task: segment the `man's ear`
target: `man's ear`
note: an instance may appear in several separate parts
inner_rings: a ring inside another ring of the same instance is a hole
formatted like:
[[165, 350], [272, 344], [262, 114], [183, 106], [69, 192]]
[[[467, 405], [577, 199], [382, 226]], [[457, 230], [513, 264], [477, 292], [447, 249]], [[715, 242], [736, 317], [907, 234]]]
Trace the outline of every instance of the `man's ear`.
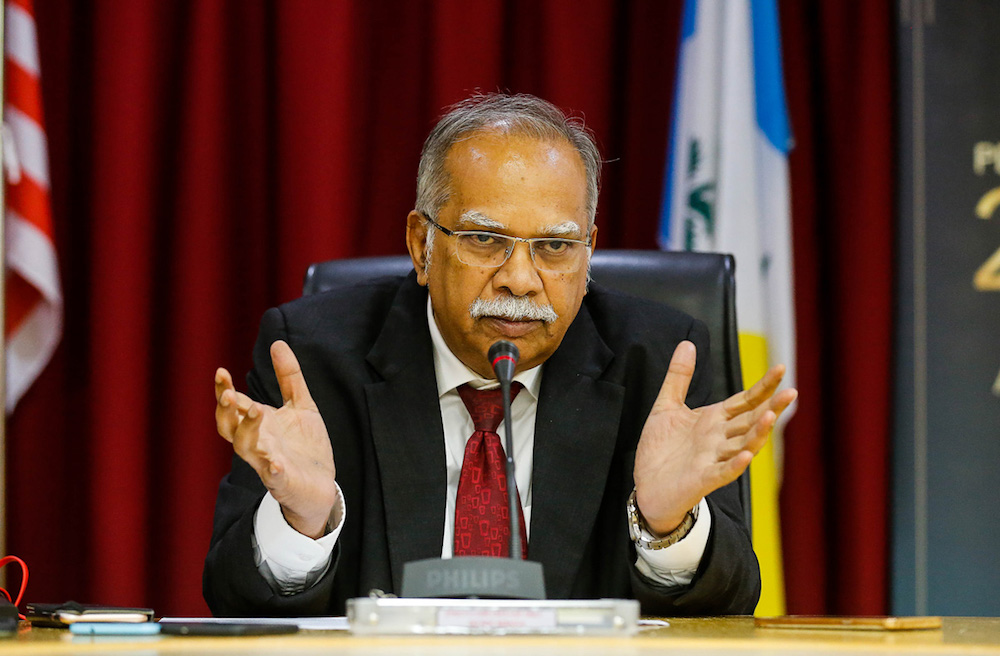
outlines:
[[428, 225], [423, 216], [414, 210], [407, 215], [406, 236], [407, 247], [417, 275], [417, 280], [420, 285], [426, 286], [427, 282], [426, 270], [427, 266], [427, 251]]

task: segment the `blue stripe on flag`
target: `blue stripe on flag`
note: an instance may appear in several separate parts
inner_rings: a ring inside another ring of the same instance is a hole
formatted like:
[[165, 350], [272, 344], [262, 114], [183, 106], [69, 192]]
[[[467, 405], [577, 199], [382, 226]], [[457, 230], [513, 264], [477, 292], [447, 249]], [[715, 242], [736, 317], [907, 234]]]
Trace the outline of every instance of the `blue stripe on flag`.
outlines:
[[786, 108], [781, 57], [779, 21], [776, 0], [751, 0], [752, 16], [754, 70], [757, 121], [767, 138], [778, 151], [787, 154], [791, 144], [791, 132]]
[[685, 0], [682, 18], [681, 40], [678, 49], [678, 58], [674, 83], [674, 91], [672, 103], [671, 126], [668, 145], [667, 164], [665, 168], [664, 190], [661, 206], [658, 242], [661, 249], [666, 249], [672, 246], [670, 242], [671, 226], [671, 211], [673, 191], [673, 173], [675, 165], [677, 147], [676, 142], [678, 125], [679, 97], [679, 92], [683, 66], [683, 57], [684, 41], [694, 35], [696, 24], [697, 8], [698, 0]]
[[691, 36], [694, 34], [696, 26], [697, 0], [685, 0], [682, 18], [682, 27], [681, 36], [682, 40]]

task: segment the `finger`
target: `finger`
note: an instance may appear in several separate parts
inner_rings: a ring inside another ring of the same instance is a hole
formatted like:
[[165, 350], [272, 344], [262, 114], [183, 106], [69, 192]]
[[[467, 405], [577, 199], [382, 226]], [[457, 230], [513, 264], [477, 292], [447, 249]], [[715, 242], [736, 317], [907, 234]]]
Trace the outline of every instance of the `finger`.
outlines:
[[776, 416], [780, 418], [783, 412], [797, 399], [798, 393], [795, 388], [790, 388], [777, 393], [772, 399], [770, 405], [771, 410], [775, 412]]
[[219, 367], [216, 372], [214, 383], [216, 400], [219, 402], [223, 392], [228, 389], [234, 389], [232, 378], [229, 372], [224, 368]]
[[674, 352], [655, 405], [663, 409], [677, 408], [684, 405], [688, 390], [694, 373], [696, 362], [696, 346], [691, 342], [686, 340], [679, 343]]
[[236, 430], [242, 418], [235, 406], [225, 406], [221, 403], [217, 403], [216, 408], [215, 417], [216, 421], [217, 431], [223, 438], [232, 443], [234, 439]]
[[740, 450], [731, 458], [719, 462], [712, 468], [713, 486], [717, 489], [737, 479], [746, 469], [750, 464], [753, 458], [754, 454], [746, 450]]
[[217, 403], [215, 414], [218, 434], [232, 443], [235, 430], [242, 416], [237, 408], [233, 406], [233, 398], [227, 393], [235, 391], [230, 373], [224, 368], [219, 367], [216, 371], [214, 381], [214, 390]]
[[278, 339], [271, 346], [270, 352], [274, 369], [284, 403], [298, 408], [317, 409], [309, 391], [298, 361], [288, 344]]
[[220, 405], [227, 407], [234, 406], [241, 415], [245, 415], [254, 401], [247, 395], [231, 389], [224, 392], [220, 401]]
[[724, 401], [722, 407], [728, 419], [755, 408], [772, 396], [780, 383], [785, 371], [785, 366], [780, 364], [773, 367], [758, 381], [749, 389], [735, 394]]
[[754, 455], [760, 452], [766, 443], [777, 420], [777, 416], [772, 411], [766, 411], [742, 439], [743, 443], [743, 450], [748, 451]]
[[790, 388], [777, 393], [772, 397], [767, 405], [761, 405], [749, 412], [745, 412], [726, 422], [725, 433], [727, 438], [743, 435], [749, 431], [765, 412], [769, 411], [780, 417], [783, 412], [797, 397], [797, 390]]
[[725, 438], [731, 438], [738, 437], [746, 434], [752, 428], [758, 417], [757, 413], [745, 413], [725, 422]]
[[248, 410], [245, 418], [239, 424], [234, 433], [233, 443], [235, 452], [254, 469], [263, 480], [270, 467], [270, 461], [261, 451], [258, 446], [260, 434], [260, 428], [266, 407], [261, 404], [253, 403]]
[[227, 389], [222, 392], [216, 407], [216, 418], [217, 430], [222, 437], [232, 442], [235, 431], [239, 424], [244, 418], [247, 411], [253, 402], [249, 397], [232, 389]]
[[757, 444], [763, 434], [764, 442], [773, 428], [776, 417], [774, 413], [768, 410], [751, 425], [740, 433], [729, 436], [719, 446], [717, 450], [717, 459], [721, 461], [730, 459], [742, 450], [748, 450], [755, 454], [763, 446], [763, 442]]

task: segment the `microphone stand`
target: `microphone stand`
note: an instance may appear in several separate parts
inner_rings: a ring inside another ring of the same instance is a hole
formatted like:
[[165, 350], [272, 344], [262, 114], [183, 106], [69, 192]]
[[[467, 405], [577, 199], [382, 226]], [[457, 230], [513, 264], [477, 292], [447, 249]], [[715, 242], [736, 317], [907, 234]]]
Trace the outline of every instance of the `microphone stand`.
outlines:
[[500, 381], [502, 394], [505, 430], [506, 472], [509, 506], [510, 540], [510, 559], [522, 560], [519, 513], [520, 509], [520, 501], [516, 485], [514, 457], [514, 449], [512, 433], [511, 396], [511, 376], [503, 376]]

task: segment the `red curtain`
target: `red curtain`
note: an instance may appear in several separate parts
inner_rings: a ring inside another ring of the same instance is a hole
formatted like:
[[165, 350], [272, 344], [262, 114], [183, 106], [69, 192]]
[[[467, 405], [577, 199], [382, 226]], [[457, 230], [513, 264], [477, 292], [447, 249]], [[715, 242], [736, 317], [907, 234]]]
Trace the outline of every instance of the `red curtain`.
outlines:
[[786, 79], [795, 143], [790, 159], [796, 294], [799, 411], [786, 431], [784, 483], [781, 500], [788, 609], [797, 613], [878, 614], [888, 613], [889, 437], [894, 231], [894, 22], [891, 4], [781, 1]]
[[[66, 333], [52, 363], [22, 401], [8, 425], [8, 548], [31, 565], [30, 598], [150, 605], [161, 614], [203, 614], [200, 579], [218, 481], [228, 469], [231, 449], [214, 431], [211, 376], [218, 365], [245, 372], [260, 315], [267, 307], [297, 297], [307, 263], [337, 257], [403, 252], [403, 219], [413, 203], [416, 163], [423, 138], [444, 106], [477, 89], [535, 93], [585, 115], [608, 159], [598, 218], [600, 247], [654, 248], [671, 102], [681, 3], [550, 0], [469, 2], [227, 1], [152, 3], [106, 0], [84, 3], [36, 0], [57, 237], [66, 301]], [[790, 608], [863, 610], [856, 590], [831, 585], [843, 573], [868, 572], [861, 548], [886, 552], [885, 536], [834, 531], [865, 506], [867, 490], [839, 486], [872, 476], [885, 492], [885, 437], [870, 425], [884, 426], [889, 407], [857, 380], [853, 363], [866, 356], [866, 378], [888, 373], [887, 343], [857, 344], [873, 332], [888, 335], [889, 291], [866, 297], [874, 280], [887, 281], [892, 264], [875, 249], [860, 262], [852, 230], [890, 225], [890, 152], [878, 150], [892, 126], [887, 93], [850, 66], [887, 71], [890, 26], [870, 19], [879, 12], [861, 9], [872, 48], [851, 51], [858, 15], [826, 7], [819, 13], [783, 5], [793, 122], [800, 148], [792, 161], [798, 282], [803, 405], [788, 438], [788, 485], [803, 501], [784, 510], [810, 516], [793, 524], [806, 538], [786, 533]], [[829, 485], [816, 491], [806, 482], [815, 469]], [[864, 154], [869, 173], [854, 163]], [[815, 557], [815, 567], [792, 566]]]

